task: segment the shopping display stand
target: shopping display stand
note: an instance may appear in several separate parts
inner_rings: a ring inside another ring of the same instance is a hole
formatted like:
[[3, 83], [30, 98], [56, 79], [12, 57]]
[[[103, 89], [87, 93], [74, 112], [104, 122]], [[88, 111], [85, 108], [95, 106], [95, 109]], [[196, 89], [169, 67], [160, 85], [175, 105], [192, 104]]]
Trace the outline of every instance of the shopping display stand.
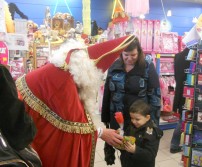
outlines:
[[202, 41], [200, 41], [197, 45], [190, 47], [190, 51], [186, 59], [188, 61], [190, 61], [190, 65], [189, 69], [186, 69], [187, 76], [184, 88], [183, 96], [186, 98], [184, 107], [185, 109], [182, 114], [182, 132], [181, 139], [183, 146], [183, 151], [182, 158], [184, 166], [185, 167], [202, 167]]

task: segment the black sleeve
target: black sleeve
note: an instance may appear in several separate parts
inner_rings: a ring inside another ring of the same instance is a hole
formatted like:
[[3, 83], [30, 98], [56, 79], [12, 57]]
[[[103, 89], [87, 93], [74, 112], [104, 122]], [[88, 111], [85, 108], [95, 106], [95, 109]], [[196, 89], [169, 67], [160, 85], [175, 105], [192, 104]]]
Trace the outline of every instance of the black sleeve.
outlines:
[[186, 73], [183, 71], [188, 68], [189, 68], [190, 64], [190, 62], [188, 61], [186, 61], [186, 56], [188, 55], [189, 51], [188, 47], [187, 49], [186, 47], [183, 51], [175, 55], [174, 62], [174, 73], [176, 84], [175, 90], [175, 94], [173, 104], [173, 111], [176, 112], [177, 112], [178, 108], [180, 113], [181, 113], [183, 109], [182, 106], [183, 106], [185, 102], [185, 98], [183, 96], [184, 81], [186, 80]]
[[161, 104], [161, 94], [160, 87], [159, 78], [153, 63], [152, 62], [149, 64], [148, 79], [148, 85], [147, 92], [148, 90], [147, 96], [148, 94], [148, 101], [151, 107], [151, 113], [154, 113], [155, 118], [153, 118], [156, 124], [158, 125], [159, 123], [160, 114]]
[[25, 111], [25, 107], [23, 102], [18, 99], [17, 91], [15, 83], [11, 75], [6, 67], [2, 65], [0, 65], [0, 128], [3, 134], [6, 138], [8, 142], [11, 146], [17, 150], [19, 150], [23, 149], [32, 142], [33, 139], [36, 132], [36, 129], [32, 120], [29, 116]]
[[109, 88], [109, 74], [108, 74], [105, 82], [104, 91], [103, 99], [102, 104], [101, 120], [102, 122], [109, 123], [110, 121], [110, 95], [111, 97], [110, 93], [111, 95]]
[[25, 107], [23, 102], [18, 99], [11, 97], [1, 97], [0, 95], [1, 103], [3, 103], [4, 104], [0, 106], [0, 128], [2, 132], [8, 141], [11, 146], [17, 150], [20, 150], [24, 148], [30, 144], [35, 136], [36, 130], [35, 126], [31, 118], [25, 111]]
[[159, 88], [159, 86], [160, 88], [159, 77], [156, 70], [154, 65], [153, 62], [151, 62], [147, 65], [149, 65], [148, 74], [148, 88], [151, 88], [149, 89], [154, 88]]
[[129, 155], [135, 160], [145, 162], [149, 162], [147, 163], [154, 161], [158, 151], [160, 139], [158, 138], [155, 138], [151, 139], [144, 139], [144, 148], [142, 148], [138, 146], [136, 146], [136, 150], [135, 153]]

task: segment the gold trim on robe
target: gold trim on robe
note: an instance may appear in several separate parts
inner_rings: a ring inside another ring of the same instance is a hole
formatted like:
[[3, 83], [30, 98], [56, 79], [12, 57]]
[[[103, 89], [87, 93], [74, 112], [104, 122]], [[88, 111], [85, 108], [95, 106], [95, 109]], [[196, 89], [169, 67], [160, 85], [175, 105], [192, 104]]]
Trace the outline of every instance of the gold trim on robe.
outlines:
[[18, 78], [16, 82], [16, 85], [24, 100], [29, 106], [37, 112], [45, 119], [54, 126], [59, 129], [65, 132], [81, 134], [93, 134], [96, 130], [96, 128], [89, 113], [86, 110], [85, 113], [88, 120], [88, 123], [73, 122], [62, 119], [60, 116], [55, 113], [44, 103], [33, 94], [27, 85], [25, 78], [25, 76], [21, 76], [23, 77]]

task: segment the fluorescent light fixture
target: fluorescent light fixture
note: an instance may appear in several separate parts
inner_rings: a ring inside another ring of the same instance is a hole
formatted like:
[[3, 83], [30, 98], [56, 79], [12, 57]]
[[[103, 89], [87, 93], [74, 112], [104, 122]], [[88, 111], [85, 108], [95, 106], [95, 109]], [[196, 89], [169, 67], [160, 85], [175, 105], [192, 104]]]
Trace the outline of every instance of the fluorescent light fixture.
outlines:
[[138, 17], [141, 19], [145, 19], [145, 15], [142, 14]]
[[168, 17], [172, 16], [172, 11], [170, 10], [168, 10], [167, 15]]

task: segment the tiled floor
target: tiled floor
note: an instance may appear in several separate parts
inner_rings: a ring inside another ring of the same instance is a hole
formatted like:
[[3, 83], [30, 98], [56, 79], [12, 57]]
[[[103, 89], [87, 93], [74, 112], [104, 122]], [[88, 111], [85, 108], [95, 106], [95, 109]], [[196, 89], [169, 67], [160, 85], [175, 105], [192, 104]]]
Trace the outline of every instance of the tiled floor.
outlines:
[[[182, 167], [181, 160], [180, 162], [181, 157], [181, 153], [171, 154], [169, 151], [170, 141], [172, 136], [173, 130], [164, 130], [164, 135], [162, 139], [161, 138], [160, 146], [157, 157], [156, 158], [156, 166], [154, 167]], [[103, 141], [100, 139], [98, 139], [97, 144], [95, 158], [95, 167], [109, 167], [105, 164], [107, 163], [104, 161], [104, 154], [103, 150], [104, 146], [104, 141]], [[94, 114], [93, 117], [94, 117], [94, 121], [98, 128], [99, 127], [104, 127], [104, 126], [100, 121], [100, 115], [96, 114]], [[120, 152], [116, 151], [116, 158], [115, 165], [110, 166], [113, 167], [121, 167], [120, 162], [118, 157]]]

